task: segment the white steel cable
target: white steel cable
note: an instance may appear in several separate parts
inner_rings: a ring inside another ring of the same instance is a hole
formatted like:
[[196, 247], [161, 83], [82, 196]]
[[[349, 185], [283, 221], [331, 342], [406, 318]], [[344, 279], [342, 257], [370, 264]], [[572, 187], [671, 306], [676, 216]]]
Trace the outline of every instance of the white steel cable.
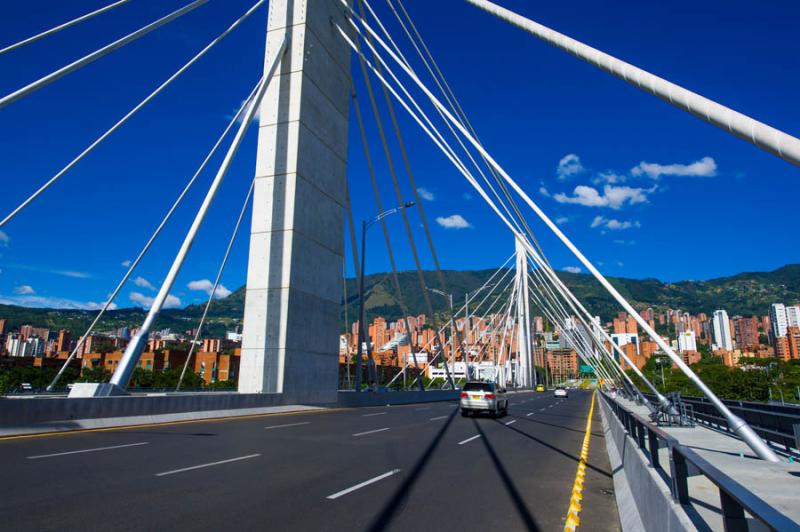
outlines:
[[244, 116], [237, 132], [198, 211], [164, 280], [139, 331], [128, 345], [111, 379], [110, 384], [122, 388], [126, 386], [143, 347], [143, 343], [158, 315], [180, 270], [209, 209], [215, 198], [220, 186], [226, 175], [278, 66], [282, 63], [281, 59], [286, 50], [287, 38], [284, 37], [267, 73], [263, 76], [252, 102]]
[[365, 21], [361, 20], [361, 24], [370, 32], [384, 49], [426, 95], [434, 106], [440, 108], [461, 133], [499, 173], [545, 224], [625, 310], [633, 317], [646, 333], [650, 336], [678, 367], [700, 390], [726, 419], [730, 429], [742, 438], [760, 458], [773, 462], [779, 461], [778, 457], [744, 420], [734, 414], [694, 372], [649, 325], [630, 304], [608, 281], [504, 169], [442, 104], [419, 79], [374, 32]]
[[216, 277], [208, 299], [206, 303], [196, 332], [193, 339], [191, 346], [175, 389], [176, 393], [179, 390], [198, 341], [211, 304], [214, 299], [228, 260], [230, 253], [239, 231], [243, 219], [252, 196], [255, 180], [253, 179], [251, 183], [241, 209]]
[[208, 2], [208, 0], [196, 0], [189, 4], [117, 40], [35, 81], [0, 99], [0, 109], [23, 98], [68, 74], [143, 36], [183, 15], [188, 13]]
[[795, 165], [800, 167], [800, 139], [790, 135], [644, 70], [542, 25], [486, 0], [465, 0], [470, 3], [562, 50], [600, 69], [605, 71], [654, 96], [707, 122]]
[[17, 49], [63, 30], [99, 15], [129, 2], [131, 0], [119, 0], [117, 1], [91, 12], [78, 17], [42, 32], [0, 49], [0, 55]]
[[175, 80], [247, 18], [267, 0], [260, 0], [224, 31], [168, 78], [86, 148], [53, 176], [4, 218], [0, 222], [0, 229], [4, 226], [80, 161], [133, 116]]
[[68, 366], [77, 354], [102, 317], [126, 283], [164, 227], [215, 153], [230, 130], [250, 103], [258, 85], [256, 85], [240, 107], [196, 171], [190, 179], [139, 253], [107, 300], [73, 350], [57, 374], [47, 388], [48, 391], [52, 391]]

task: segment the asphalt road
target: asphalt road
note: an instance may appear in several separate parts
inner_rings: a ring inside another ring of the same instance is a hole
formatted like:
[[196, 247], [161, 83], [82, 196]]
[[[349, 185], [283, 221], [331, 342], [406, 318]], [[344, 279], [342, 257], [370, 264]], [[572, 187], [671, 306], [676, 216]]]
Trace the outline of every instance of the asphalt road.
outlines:
[[[568, 400], [557, 399], [549, 392], [510, 395], [509, 415], [503, 418], [461, 418], [453, 402], [266, 416], [0, 441], [0, 530], [315, 530], [562, 530], [578, 462], [591, 395], [587, 392], [573, 392]], [[597, 406], [594, 413], [580, 530], [620, 530], [612, 480]]]

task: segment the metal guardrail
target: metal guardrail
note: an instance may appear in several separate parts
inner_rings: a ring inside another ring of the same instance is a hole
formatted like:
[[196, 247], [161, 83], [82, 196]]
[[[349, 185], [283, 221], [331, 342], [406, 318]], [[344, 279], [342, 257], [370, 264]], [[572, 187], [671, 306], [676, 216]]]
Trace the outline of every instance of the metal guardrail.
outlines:
[[[621, 405], [616, 401], [602, 393], [603, 398], [622, 424], [628, 434], [648, 458], [650, 466], [661, 471], [669, 480], [669, 488], [674, 501], [683, 505], [691, 504], [688, 482], [690, 475], [689, 463], [718, 488], [720, 497], [722, 518], [725, 531], [748, 531], [748, 526], [745, 511], [772, 530], [781, 531], [800, 531], [800, 526], [713, 465], [692, 449], [680, 444], [677, 439]], [[662, 466], [659, 454], [659, 448], [668, 448], [669, 466], [668, 470]]]
[[[756, 433], [770, 443], [783, 447], [786, 452], [792, 452], [797, 450], [800, 443], [795, 439], [794, 424], [800, 424], [800, 407], [731, 400], [722, 401], [738, 416], [745, 420], [753, 429]], [[681, 401], [691, 405], [694, 412], [694, 420], [705, 425], [733, 434], [726, 421], [709, 401], [703, 398], [681, 396]], [[650, 400], [654, 400], [655, 396], [645, 395]]]

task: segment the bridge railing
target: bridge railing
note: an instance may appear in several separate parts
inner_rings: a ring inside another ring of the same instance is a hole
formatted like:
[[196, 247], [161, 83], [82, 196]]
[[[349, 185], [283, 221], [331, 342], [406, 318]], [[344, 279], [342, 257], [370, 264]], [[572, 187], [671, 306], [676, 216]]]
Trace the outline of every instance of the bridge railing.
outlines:
[[[737, 415], [746, 421], [759, 436], [772, 444], [782, 446], [787, 453], [796, 453], [800, 444], [796, 439], [794, 425], [800, 424], [800, 407], [791, 405], [780, 405], [732, 400], [724, 400], [725, 404]], [[713, 428], [727, 432], [732, 433], [727, 422], [710, 402], [703, 398], [681, 396], [681, 401], [692, 405], [694, 413], [693, 420]], [[654, 396], [645, 395], [652, 400]]]
[[[797, 524], [708, 461], [692, 449], [683, 445], [674, 437], [604, 394], [600, 394], [637, 446], [648, 458], [651, 467], [659, 471], [662, 479], [668, 480], [669, 488], [674, 501], [682, 505], [688, 505], [692, 503], [689, 491], [688, 478], [699, 474], [704, 476], [719, 489], [721, 512], [725, 530], [748, 530], [745, 511], [772, 530], [800, 530]], [[660, 448], [666, 448], [669, 462], [667, 469], [662, 465], [659, 453]]]

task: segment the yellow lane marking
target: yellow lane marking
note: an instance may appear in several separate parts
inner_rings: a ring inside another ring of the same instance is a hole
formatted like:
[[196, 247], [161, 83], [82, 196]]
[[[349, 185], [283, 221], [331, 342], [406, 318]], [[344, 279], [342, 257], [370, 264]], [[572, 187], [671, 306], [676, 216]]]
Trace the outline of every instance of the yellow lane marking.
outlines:
[[586, 423], [586, 429], [581, 451], [575, 479], [564, 529], [565, 532], [572, 532], [576, 530], [580, 523], [579, 514], [581, 510], [581, 504], [583, 487], [589, 448], [589, 444], [591, 433], [591, 425], [593, 412], [595, 401], [596, 389], [593, 393], [590, 407]]

